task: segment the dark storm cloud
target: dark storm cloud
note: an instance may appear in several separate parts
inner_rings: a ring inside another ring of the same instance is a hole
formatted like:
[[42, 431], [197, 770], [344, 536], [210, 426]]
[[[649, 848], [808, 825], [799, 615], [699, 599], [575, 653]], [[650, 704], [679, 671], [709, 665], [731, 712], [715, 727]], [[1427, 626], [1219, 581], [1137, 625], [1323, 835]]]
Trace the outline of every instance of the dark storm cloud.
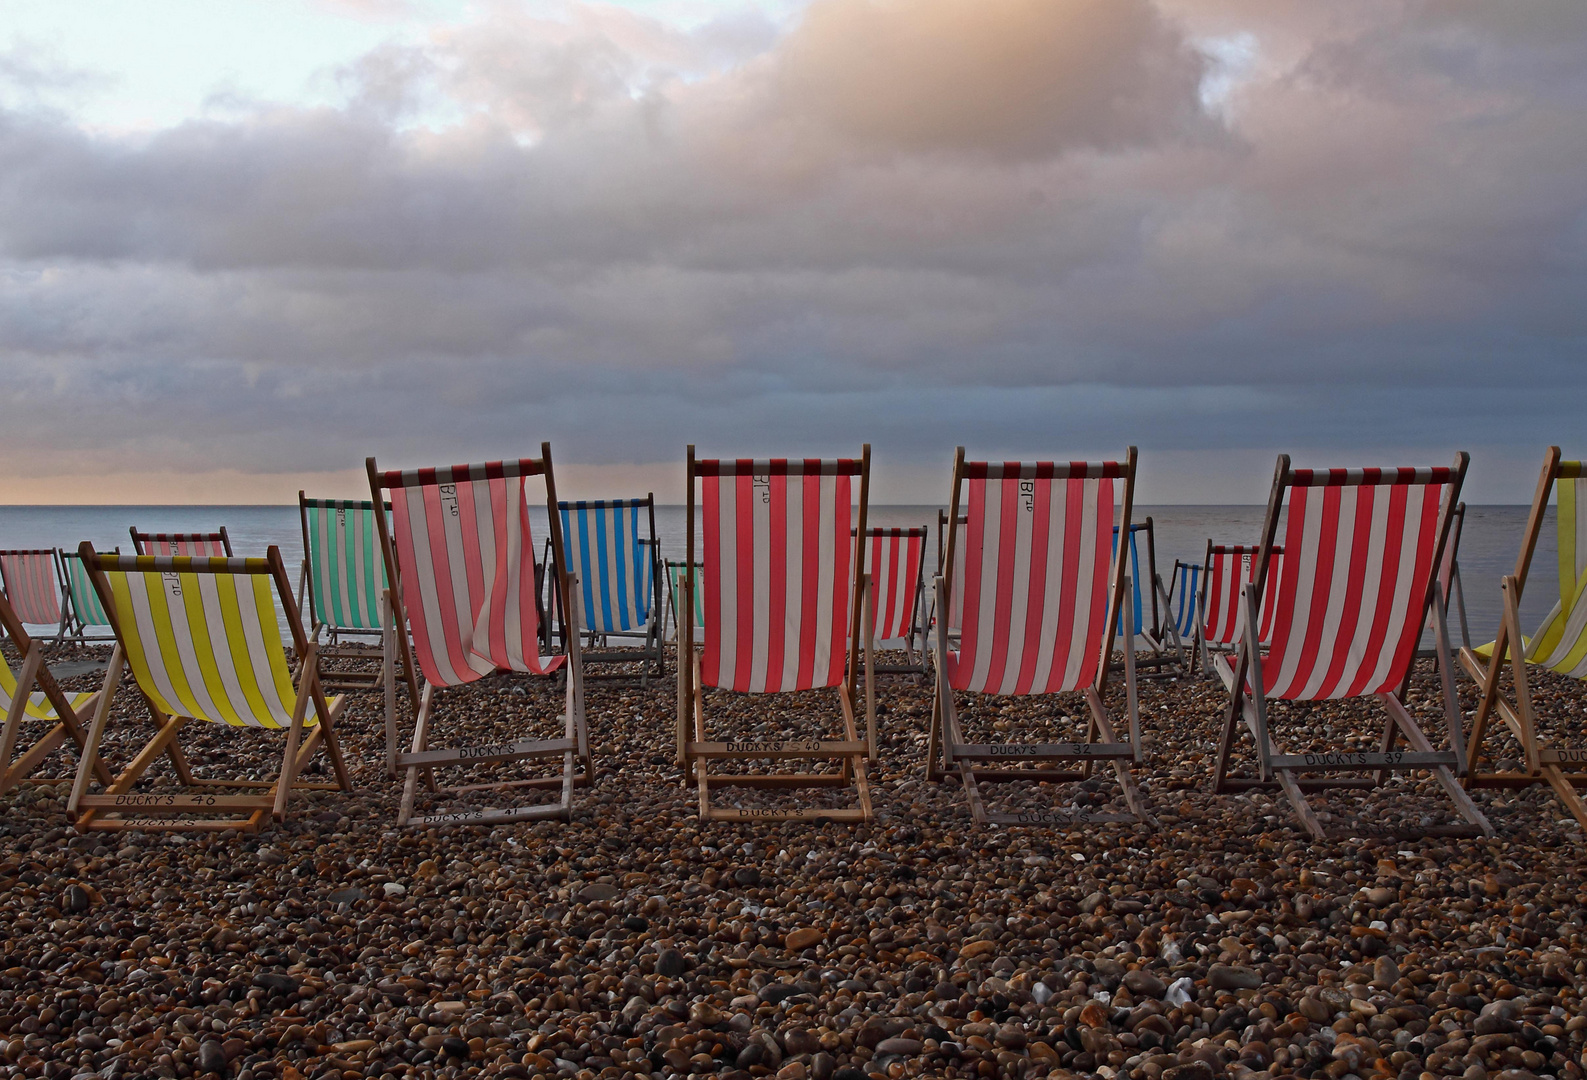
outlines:
[[783, 35], [751, 14], [686, 32], [608, 9], [579, 9], [560, 22], [513, 14], [434, 34], [425, 46], [377, 50], [338, 75], [349, 99], [344, 109], [268, 108], [138, 136], [85, 131], [62, 115], [16, 106], [0, 113], [0, 363], [5, 449], [43, 471], [90, 471], [127, 454], [159, 466], [278, 471], [346, 468], [371, 450], [409, 460], [465, 458], [552, 437], [565, 461], [671, 461], [684, 441], [804, 452], [871, 438], [891, 454], [925, 456], [961, 440], [998, 453], [1138, 443], [1156, 449], [1495, 445], [1580, 440], [1587, 283], [1587, 34], [1578, 4], [1337, 4], [1324, 19], [1313, 4], [1115, 0], [822, 0]]

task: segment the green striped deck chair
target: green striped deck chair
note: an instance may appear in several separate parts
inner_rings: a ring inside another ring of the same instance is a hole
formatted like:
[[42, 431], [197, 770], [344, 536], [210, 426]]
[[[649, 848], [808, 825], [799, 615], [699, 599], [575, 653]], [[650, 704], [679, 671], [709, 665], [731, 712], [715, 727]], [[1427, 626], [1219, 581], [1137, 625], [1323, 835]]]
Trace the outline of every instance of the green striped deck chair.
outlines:
[[[387, 583], [373, 501], [311, 499], [298, 492], [305, 555], [297, 593], [301, 602], [306, 590], [311, 625], [310, 638], [318, 642], [323, 631], [327, 641], [319, 650], [322, 682], [327, 689], [369, 689], [380, 685], [381, 671], [373, 665], [379, 657], [372, 652], [342, 645], [342, 637], [369, 637], [385, 645], [382, 628]], [[347, 666], [348, 661], [364, 660], [367, 670]]]
[[[68, 806], [79, 830], [255, 831], [270, 817], [284, 821], [291, 792], [305, 788], [351, 790], [334, 731], [344, 698], [326, 699], [320, 685], [313, 642], [305, 634], [279, 549], [272, 545], [264, 558], [98, 555], [86, 541], [78, 549], [117, 636]], [[272, 780], [197, 778], [178, 740], [183, 728], [194, 722], [285, 732], [285, 747], [278, 772]], [[89, 790], [113, 696], [128, 668], [154, 724], [154, 735], [100, 794]], [[168, 756], [184, 793], [135, 790], [148, 767], [161, 757]], [[297, 777], [320, 749], [325, 749], [336, 778], [334, 783], [298, 784]], [[284, 641], [276, 604], [286, 615], [290, 639]], [[289, 645], [297, 652], [296, 675], [286, 652]]]
[[[684, 591], [684, 581], [690, 564], [683, 561], [666, 560], [665, 564], [669, 598], [669, 617], [671, 621], [673, 640], [677, 639], [678, 629], [681, 625], [680, 608]], [[694, 595], [694, 625], [703, 629], [705, 621], [704, 616], [703, 590], [697, 590]], [[703, 570], [703, 563], [693, 563], [697, 571]]]
[[[61, 559], [65, 569], [68, 630], [65, 640], [83, 643], [114, 641], [112, 625], [78, 553], [61, 551]], [[104, 633], [90, 634], [90, 628], [100, 628]], [[111, 553], [119, 554], [119, 547]]]

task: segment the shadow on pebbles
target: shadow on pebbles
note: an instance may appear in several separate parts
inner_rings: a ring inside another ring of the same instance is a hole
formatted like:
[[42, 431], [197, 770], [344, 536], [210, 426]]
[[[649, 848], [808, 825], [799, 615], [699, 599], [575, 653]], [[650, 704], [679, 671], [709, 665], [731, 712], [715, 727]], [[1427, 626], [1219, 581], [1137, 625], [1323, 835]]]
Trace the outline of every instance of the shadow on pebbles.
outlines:
[[[1210, 796], [1206, 783], [1225, 697], [1205, 680], [1142, 684], [1146, 763], [1136, 772], [1155, 823], [1019, 828], [974, 827], [957, 786], [922, 780], [930, 687], [883, 682], [873, 824], [701, 824], [673, 759], [673, 682], [590, 683], [588, 699], [598, 778], [577, 794], [574, 822], [396, 830], [397, 785], [385, 781], [379, 695], [355, 695], [341, 730], [357, 791], [300, 796], [290, 821], [253, 836], [78, 835], [64, 816], [64, 788], [28, 784], [0, 799], [0, 1075], [38, 1077], [324, 1078], [438, 1076], [892, 1078], [1085, 1076], [1206, 1080], [1215, 1077], [1582, 1077], [1583, 839], [1549, 792], [1477, 793], [1499, 833], [1493, 840], [1408, 835], [1455, 819], [1450, 805], [1426, 777], [1404, 777], [1378, 792], [1314, 800], [1339, 839], [1311, 843], [1275, 795]], [[441, 694], [435, 742], [554, 731], [561, 698], [552, 682], [505, 679]], [[723, 729], [811, 734], [839, 717], [832, 694], [707, 702]], [[1074, 735], [1083, 703], [1063, 698], [965, 706], [967, 726], [991, 739]], [[279, 757], [279, 734], [195, 729], [187, 750], [199, 773], [269, 775]], [[1287, 747], [1368, 745], [1382, 715], [1337, 704], [1275, 719]], [[1119, 809], [1117, 782], [1105, 772], [1084, 785], [985, 787], [993, 807]], [[106, 753], [122, 764], [149, 727], [124, 689]], [[1418, 674], [1419, 716], [1437, 718], [1430, 674]], [[1540, 701], [1577, 702], [1578, 688], [1542, 682]], [[725, 793], [747, 807], [808, 796]], [[490, 806], [480, 794], [432, 807]]]

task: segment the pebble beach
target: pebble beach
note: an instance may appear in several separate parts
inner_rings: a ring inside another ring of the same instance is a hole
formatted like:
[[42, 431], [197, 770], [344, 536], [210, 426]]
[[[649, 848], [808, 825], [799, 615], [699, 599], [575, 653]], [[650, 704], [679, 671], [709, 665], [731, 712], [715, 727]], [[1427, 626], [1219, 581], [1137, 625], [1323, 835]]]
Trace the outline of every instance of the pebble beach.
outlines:
[[[1213, 679], [1142, 680], [1140, 701], [1146, 761], [1136, 772], [1152, 823], [997, 828], [973, 825], [958, 785], [922, 779], [932, 689], [902, 678], [879, 682], [881, 760], [872, 768], [873, 824], [704, 823], [672, 757], [676, 690], [670, 678], [643, 685], [590, 681], [587, 696], [597, 780], [577, 793], [574, 822], [397, 830], [398, 785], [384, 779], [380, 695], [353, 694], [339, 732], [358, 790], [298, 795], [290, 820], [249, 836], [75, 832], [61, 786], [25, 785], [0, 799], [0, 1074], [31, 1077], [216, 1077], [257, 1080], [494, 1076], [617, 1080], [693, 1076], [830, 1080], [918, 1077], [1093, 1077], [1151, 1080], [1581, 1076], [1586, 1032], [1582, 833], [1546, 788], [1475, 793], [1496, 837], [1445, 835], [1459, 818], [1433, 782], [1410, 773], [1377, 790], [1314, 797], [1331, 839], [1311, 842], [1279, 794], [1210, 795], [1208, 776], [1227, 696]], [[441, 694], [435, 739], [497, 739], [555, 727], [562, 697], [554, 681], [506, 677]], [[838, 718], [831, 693], [707, 700], [709, 713], [739, 733], [813, 734]], [[1361, 702], [1334, 702], [1276, 716], [1275, 735], [1292, 748], [1365, 748], [1381, 734], [1382, 713]], [[1069, 696], [963, 708], [966, 730], [1025, 740], [1073, 733], [1084, 704]], [[192, 725], [183, 744], [199, 772], [271, 774], [280, 758], [280, 735]], [[1082, 785], [982, 787], [995, 808], [1121, 810], [1117, 782], [1102, 772]], [[106, 753], [115, 768], [149, 732], [130, 682], [120, 691]], [[1542, 672], [1532, 690], [1544, 717], [1579, 718], [1580, 687]], [[1411, 704], [1437, 742], [1436, 677], [1421, 664]], [[746, 804], [844, 798], [845, 794], [744, 793]], [[63, 777], [75, 763], [61, 752], [41, 772]], [[1112, 686], [1108, 705], [1122, 716], [1122, 688]], [[1473, 684], [1461, 679], [1464, 707], [1475, 708]], [[92, 658], [81, 646], [51, 658]]]

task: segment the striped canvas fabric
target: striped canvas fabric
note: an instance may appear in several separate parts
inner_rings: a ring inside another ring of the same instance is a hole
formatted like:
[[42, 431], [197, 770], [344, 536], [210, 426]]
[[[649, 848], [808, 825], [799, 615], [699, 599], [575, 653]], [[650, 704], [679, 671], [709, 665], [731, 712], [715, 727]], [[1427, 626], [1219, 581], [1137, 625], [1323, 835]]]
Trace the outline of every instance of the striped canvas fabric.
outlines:
[[[6, 657], [0, 654], [0, 714], [9, 712], [17, 692], [17, 678]], [[54, 721], [59, 719], [56, 711], [42, 691], [29, 693], [28, 702], [24, 709], [25, 716], [32, 719]], [[92, 692], [65, 694], [74, 712], [94, 696]]]
[[1449, 468], [1418, 469], [1294, 470], [1287, 492], [1288, 511], [1283, 562], [1270, 651], [1263, 668], [1268, 697], [1309, 700], [1362, 696], [1396, 690], [1415, 654], [1439, 535], [1441, 503], [1457, 473]]
[[1575, 678], [1587, 677], [1587, 477], [1582, 477], [1583, 463], [1561, 461], [1556, 488], [1560, 600], [1542, 629], [1527, 645], [1526, 656], [1529, 661]]
[[[267, 559], [104, 556], [102, 564], [110, 589], [128, 663], [141, 691], [166, 713], [239, 727], [282, 728], [290, 726], [296, 694], [282, 638]], [[311, 708], [304, 723], [311, 726], [319, 720]]]
[[[1203, 633], [1205, 642], [1215, 645], [1236, 645], [1244, 634], [1244, 610], [1241, 593], [1246, 584], [1254, 579], [1260, 549], [1256, 546], [1231, 545], [1212, 547], [1206, 571], [1206, 609]], [[1275, 547], [1270, 557], [1266, 584], [1262, 592], [1259, 640], [1262, 644], [1270, 644], [1273, 625], [1273, 615], [1282, 580], [1283, 548]]]
[[325, 625], [341, 629], [380, 630], [380, 598], [387, 584], [374, 506], [372, 501], [355, 501], [304, 499], [301, 504], [308, 536], [314, 618]]
[[745, 692], [781, 692], [839, 685], [844, 679], [852, 596], [851, 477], [859, 472], [858, 461], [778, 460], [698, 461], [695, 467], [701, 478], [704, 533], [704, 648], [701, 666], [702, 684]]
[[154, 534], [134, 533], [134, 539], [141, 554], [157, 556], [190, 556], [223, 558], [229, 556], [221, 533], [192, 533]]
[[1177, 632], [1183, 638], [1189, 638], [1195, 635], [1198, 617], [1199, 586], [1203, 570], [1201, 566], [1176, 561], [1170, 588], [1170, 593], [1173, 609], [1170, 614]]
[[580, 577], [584, 629], [599, 632], [639, 631], [649, 626], [652, 603], [652, 570], [650, 549], [641, 536], [641, 512], [650, 506], [649, 500], [606, 500], [598, 501], [560, 502], [565, 554], [571, 569]]
[[110, 622], [80, 556], [75, 553], [63, 552], [62, 557], [65, 564], [74, 614], [79, 621], [86, 626], [109, 626]]
[[393, 538], [401, 571], [401, 593], [421, 670], [429, 683], [444, 686], [467, 684], [501, 669], [544, 674], [558, 669], [566, 657], [540, 656], [532, 539], [525, 498], [525, 477], [541, 472], [538, 461], [524, 460], [383, 473], [380, 485], [391, 490]]
[[[684, 581], [688, 567], [686, 563], [668, 560], [666, 564], [666, 572], [671, 592], [674, 623], [673, 631], [675, 639], [679, 632], [678, 621], [682, 612], [682, 600], [684, 593]], [[703, 577], [701, 564], [696, 563], [697, 577], [697, 586], [694, 595], [694, 616], [693, 623], [696, 641], [700, 640], [699, 635], [704, 626]]]
[[874, 608], [874, 635], [879, 641], [909, 637], [914, 627], [919, 591], [921, 563], [927, 530], [923, 528], [893, 529], [868, 529], [867, 569], [872, 579]]
[[960, 651], [948, 653], [948, 675], [953, 689], [1002, 694], [1035, 694], [1076, 690], [1093, 682], [1104, 646], [1110, 589], [1115, 505], [1124, 467], [1116, 463], [970, 463], [963, 467], [968, 496], [965, 578], [950, 585], [964, 596], [964, 617]]
[[57, 625], [62, 621], [54, 549], [37, 550], [17, 550], [0, 552], [0, 570], [7, 596], [16, 615], [23, 623]]

